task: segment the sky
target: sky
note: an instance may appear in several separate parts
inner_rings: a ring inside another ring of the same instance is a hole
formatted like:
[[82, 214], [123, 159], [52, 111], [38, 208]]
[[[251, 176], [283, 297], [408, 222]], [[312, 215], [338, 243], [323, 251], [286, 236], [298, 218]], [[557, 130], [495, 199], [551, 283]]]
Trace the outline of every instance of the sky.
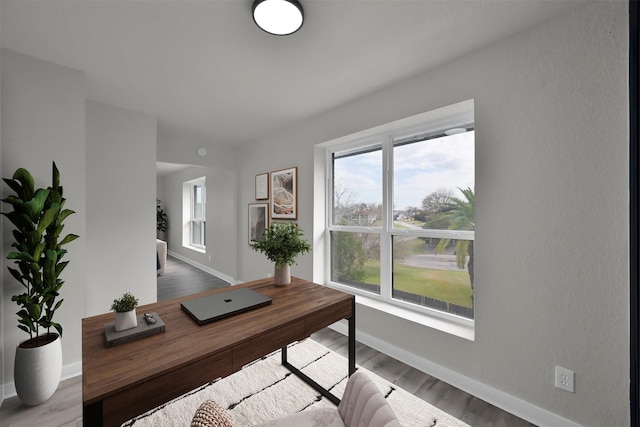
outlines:
[[[402, 210], [410, 206], [419, 207], [425, 197], [434, 192], [442, 189], [451, 191], [455, 197], [463, 197], [458, 188], [474, 188], [475, 166], [475, 131], [394, 147], [394, 210]], [[335, 162], [335, 181], [347, 186], [357, 202], [378, 204], [382, 202], [382, 151], [378, 150], [370, 153], [341, 158]]]

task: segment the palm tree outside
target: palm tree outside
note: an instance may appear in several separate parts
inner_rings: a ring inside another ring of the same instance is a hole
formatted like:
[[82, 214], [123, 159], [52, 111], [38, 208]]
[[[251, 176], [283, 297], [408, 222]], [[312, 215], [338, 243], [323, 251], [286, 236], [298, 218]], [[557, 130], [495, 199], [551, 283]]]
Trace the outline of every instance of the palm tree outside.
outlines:
[[[439, 218], [448, 220], [450, 224], [448, 228], [450, 230], [475, 231], [474, 212], [474, 206], [475, 198], [474, 191], [469, 187], [465, 189], [458, 188], [463, 193], [464, 199], [453, 197], [448, 201], [438, 216]], [[474, 287], [474, 240], [454, 240], [447, 238], [442, 238], [435, 247], [434, 254], [442, 254], [451, 243], [455, 242], [455, 247], [456, 259], [458, 268], [464, 269], [466, 263], [469, 274], [472, 291]]]

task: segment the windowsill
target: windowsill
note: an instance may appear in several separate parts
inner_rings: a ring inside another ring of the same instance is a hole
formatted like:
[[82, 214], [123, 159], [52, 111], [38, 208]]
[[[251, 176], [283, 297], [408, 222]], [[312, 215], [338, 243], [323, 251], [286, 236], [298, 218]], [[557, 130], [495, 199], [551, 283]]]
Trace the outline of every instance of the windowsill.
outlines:
[[420, 313], [400, 306], [351, 292], [343, 287], [337, 287], [327, 284], [327, 286], [332, 287], [347, 292], [355, 294], [356, 299], [356, 303], [408, 321], [422, 325], [472, 341], [475, 341], [475, 320], [460, 318], [439, 313], [433, 309], [433, 314]]
[[206, 254], [206, 248], [196, 247], [197, 246], [182, 245], [187, 249], [188, 249], [204, 254]]

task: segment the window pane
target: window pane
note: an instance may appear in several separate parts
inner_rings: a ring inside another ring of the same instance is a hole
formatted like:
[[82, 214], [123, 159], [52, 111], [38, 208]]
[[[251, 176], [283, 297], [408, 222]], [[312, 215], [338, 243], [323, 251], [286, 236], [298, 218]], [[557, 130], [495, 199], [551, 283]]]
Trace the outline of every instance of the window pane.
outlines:
[[457, 315], [473, 319], [473, 241], [469, 240], [450, 241], [446, 239], [398, 236], [393, 236], [393, 285], [392, 292], [393, 298]]
[[193, 209], [194, 219], [203, 219], [203, 200], [202, 193], [203, 187], [200, 185], [196, 185], [193, 187], [194, 191], [194, 195], [193, 202], [194, 204]]
[[203, 240], [202, 239], [202, 223], [199, 221], [192, 221], [192, 244], [195, 245], [203, 246], [204, 244]]
[[380, 293], [380, 238], [379, 234], [363, 233], [341, 232], [331, 231], [331, 280], [343, 284], [366, 290], [378, 294]]
[[450, 136], [441, 134], [434, 136], [419, 135], [394, 139], [393, 226], [399, 228], [452, 229], [452, 218], [446, 212], [457, 199], [466, 199], [461, 190], [471, 189], [473, 192], [475, 185], [474, 149], [475, 141], [475, 131], [468, 131]]
[[201, 224], [201, 236], [202, 246], [206, 246], [206, 221], [202, 221]]
[[382, 151], [380, 147], [345, 154], [333, 153], [333, 190], [332, 217], [333, 225], [345, 225], [375, 227], [380, 227], [382, 218]]

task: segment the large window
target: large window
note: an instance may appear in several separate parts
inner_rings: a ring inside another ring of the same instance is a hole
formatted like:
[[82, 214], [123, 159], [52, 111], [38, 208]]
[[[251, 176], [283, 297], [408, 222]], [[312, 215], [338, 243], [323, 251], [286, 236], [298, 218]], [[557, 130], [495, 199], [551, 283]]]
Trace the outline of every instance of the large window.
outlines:
[[466, 319], [474, 319], [474, 269], [475, 129], [472, 112], [465, 117], [450, 118], [447, 124], [426, 122], [419, 126], [393, 130], [329, 147], [327, 152], [328, 200], [328, 245], [329, 261], [327, 276], [332, 284], [372, 298], [423, 313], [432, 313]]
[[185, 226], [183, 230], [183, 245], [199, 251], [206, 251], [206, 194], [205, 177], [190, 181], [185, 182], [183, 188], [183, 209], [185, 221]]

